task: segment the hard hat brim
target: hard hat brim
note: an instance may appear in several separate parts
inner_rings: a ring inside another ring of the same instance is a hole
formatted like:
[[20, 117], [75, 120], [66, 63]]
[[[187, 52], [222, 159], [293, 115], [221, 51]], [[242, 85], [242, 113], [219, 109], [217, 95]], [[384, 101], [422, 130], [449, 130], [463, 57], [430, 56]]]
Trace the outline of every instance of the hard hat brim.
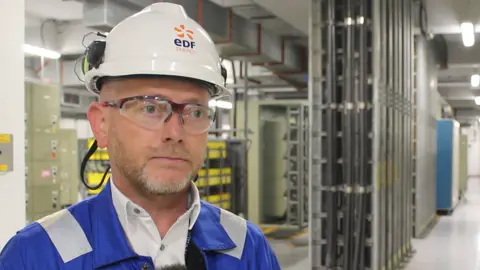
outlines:
[[92, 69], [85, 74], [85, 85], [88, 90], [94, 94], [99, 95], [100, 91], [97, 86], [98, 80], [104, 77], [119, 77], [133, 75], [148, 75], [171, 76], [193, 79], [208, 83], [213, 85], [211, 95], [216, 98], [223, 97], [227, 97], [232, 95], [231, 91], [224, 86], [225, 82], [223, 77], [220, 73], [215, 71], [218, 67], [192, 65], [191, 63], [183, 63], [176, 61], [165, 61], [165, 59], [152, 59], [140, 61], [138, 60], [124, 59], [124, 60], [106, 63], [104, 63], [97, 69]]

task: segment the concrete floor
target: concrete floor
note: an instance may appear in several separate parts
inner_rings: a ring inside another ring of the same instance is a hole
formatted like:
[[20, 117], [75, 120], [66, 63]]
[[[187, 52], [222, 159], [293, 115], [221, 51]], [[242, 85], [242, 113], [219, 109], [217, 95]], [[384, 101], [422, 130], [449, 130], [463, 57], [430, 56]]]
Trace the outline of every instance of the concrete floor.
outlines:
[[436, 225], [426, 239], [418, 240], [414, 240], [414, 245], [416, 253], [407, 267], [406, 270], [445, 270], [456, 269], [473, 270], [480, 269], [480, 178], [473, 178], [469, 180], [468, 192], [465, 200], [459, 204], [452, 216], [443, 216]]
[[[410, 270], [475, 270], [480, 269], [480, 178], [471, 178], [469, 182], [468, 192], [465, 201], [461, 202], [454, 212], [452, 216], [443, 216], [425, 239], [414, 239], [413, 243], [416, 253], [405, 269]], [[289, 242], [283, 241], [271, 240], [271, 244], [276, 253], [281, 265], [282, 269], [291, 270], [308, 270], [308, 247], [292, 247]]]

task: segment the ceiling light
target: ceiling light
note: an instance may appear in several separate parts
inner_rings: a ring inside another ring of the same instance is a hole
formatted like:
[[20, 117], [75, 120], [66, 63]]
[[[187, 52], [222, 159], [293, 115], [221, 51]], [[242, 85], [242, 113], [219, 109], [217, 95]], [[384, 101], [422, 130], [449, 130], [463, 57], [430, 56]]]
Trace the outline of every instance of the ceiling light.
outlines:
[[52, 59], [56, 59], [60, 58], [61, 54], [57, 52], [50, 50], [42, 48], [27, 44], [24, 44], [23, 46], [23, 50], [25, 54], [34, 55], [38, 56]]
[[216, 106], [219, 108], [227, 109], [231, 109], [233, 108], [233, 104], [231, 102], [227, 101], [218, 100], [216, 103]]
[[480, 76], [479, 74], [475, 74], [471, 76], [471, 86], [474, 87], [479, 87], [480, 85]]
[[231, 109], [233, 108], [233, 104], [232, 103], [228, 101], [216, 100], [210, 100], [209, 103], [209, 107], [215, 107], [223, 109]]
[[475, 97], [475, 100], [474, 98], [476, 105], [480, 105], [480, 96], [476, 96], [478, 97]]
[[465, 47], [470, 47], [474, 45], [475, 41], [475, 31], [473, 23], [469, 22], [464, 22], [460, 24], [462, 25], [461, 26], [462, 40]]

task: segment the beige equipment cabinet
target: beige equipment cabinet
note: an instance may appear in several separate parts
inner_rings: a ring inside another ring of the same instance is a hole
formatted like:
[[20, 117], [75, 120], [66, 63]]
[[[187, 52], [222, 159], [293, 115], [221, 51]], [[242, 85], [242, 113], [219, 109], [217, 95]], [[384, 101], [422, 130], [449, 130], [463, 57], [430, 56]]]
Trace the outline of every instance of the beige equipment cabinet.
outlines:
[[52, 85], [36, 82], [25, 82], [25, 113], [26, 135], [25, 133], [26, 157], [26, 205], [27, 223], [38, 219], [55, 212], [61, 209], [60, 201], [60, 182], [59, 163], [60, 159], [58, 154], [59, 140], [58, 134], [59, 130], [60, 110], [60, 88], [56, 85]]
[[60, 142], [59, 147], [60, 166], [61, 170], [60, 177], [60, 202], [62, 209], [76, 203], [78, 201], [80, 184], [79, 170], [78, 139], [76, 130], [72, 129], [61, 129], [59, 133]]
[[459, 193], [460, 199], [462, 199], [467, 191], [468, 183], [468, 139], [467, 135], [461, 135], [460, 138], [460, 142], [459, 163]]

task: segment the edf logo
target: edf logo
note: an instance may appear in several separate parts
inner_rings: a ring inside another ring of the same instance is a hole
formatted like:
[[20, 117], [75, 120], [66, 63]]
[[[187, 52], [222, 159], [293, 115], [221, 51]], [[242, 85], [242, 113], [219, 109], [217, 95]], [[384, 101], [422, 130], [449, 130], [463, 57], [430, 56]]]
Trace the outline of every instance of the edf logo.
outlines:
[[178, 38], [174, 39], [174, 44], [178, 47], [184, 48], [187, 49], [192, 49], [195, 47], [194, 36], [194, 32], [186, 29], [185, 24], [184, 26], [183, 24], [178, 27], [173, 27], [176, 32]]

